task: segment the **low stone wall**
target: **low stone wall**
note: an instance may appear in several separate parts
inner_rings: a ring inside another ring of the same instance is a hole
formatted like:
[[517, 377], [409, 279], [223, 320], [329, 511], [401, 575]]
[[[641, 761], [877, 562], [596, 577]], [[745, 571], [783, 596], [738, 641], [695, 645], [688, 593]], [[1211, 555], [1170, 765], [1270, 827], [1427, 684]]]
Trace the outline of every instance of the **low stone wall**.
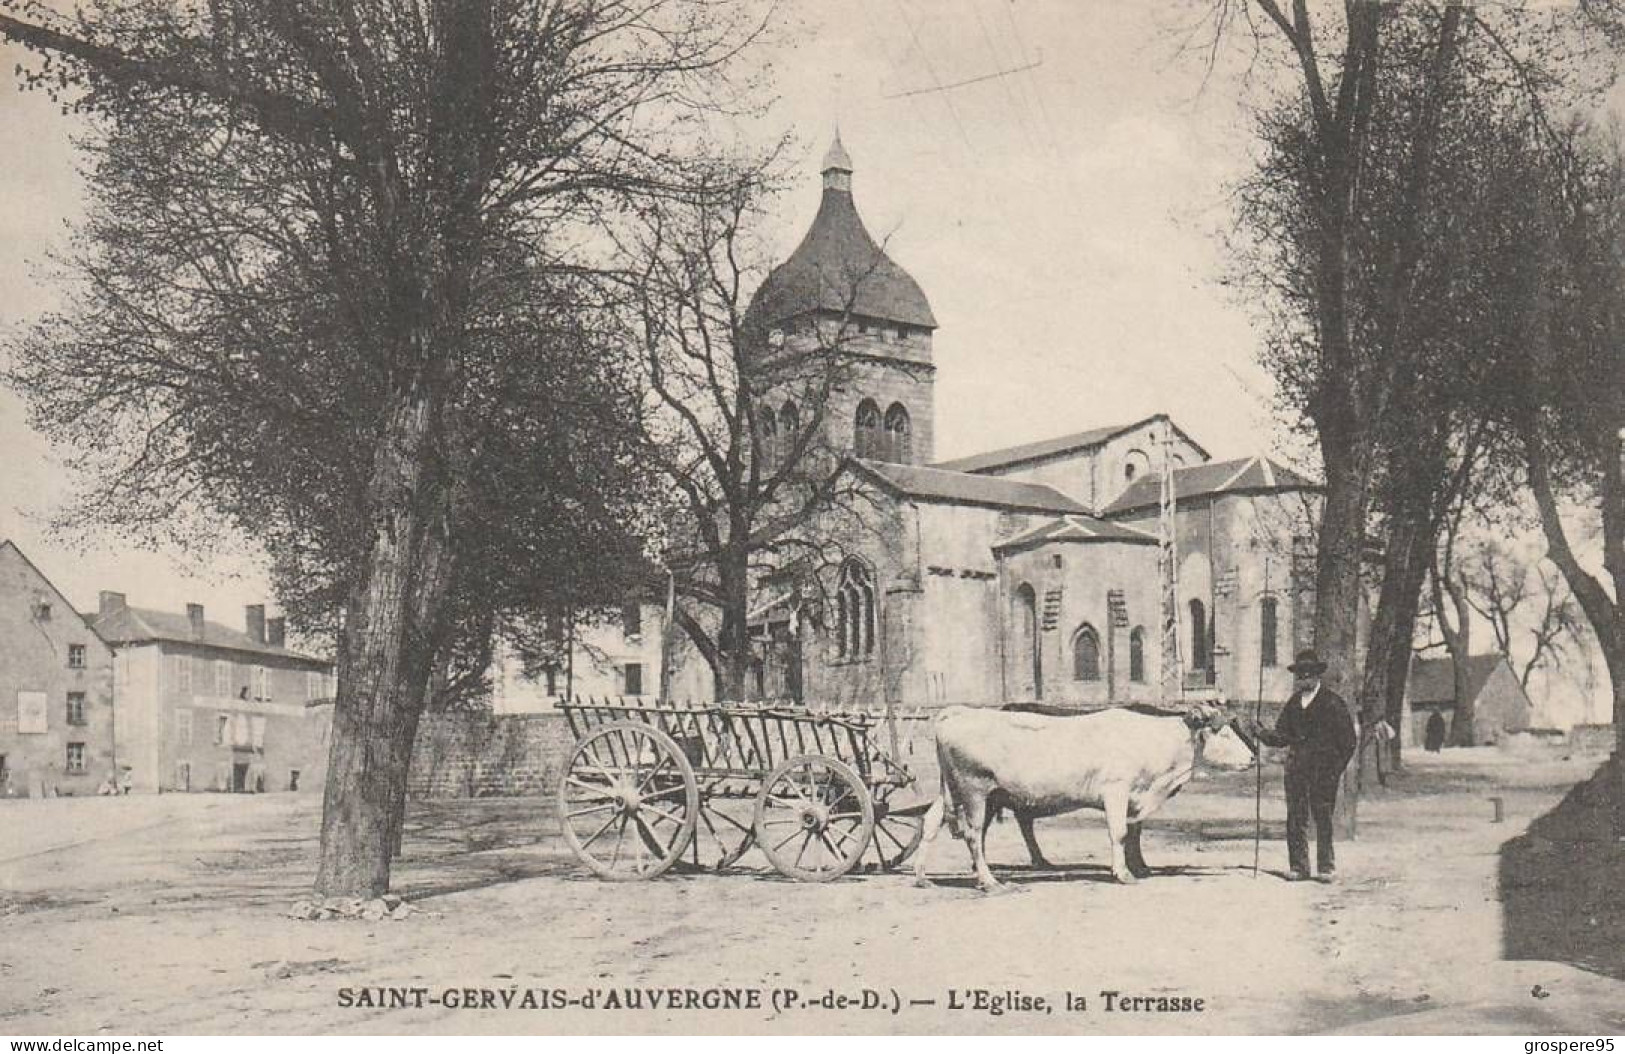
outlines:
[[1568, 747], [1572, 753], [1606, 755], [1613, 751], [1615, 743], [1615, 730], [1613, 724], [1586, 724], [1573, 726], [1568, 735]]
[[463, 712], [425, 715], [420, 724], [409, 781], [409, 795], [414, 798], [485, 797], [551, 795], [557, 786], [558, 774], [573, 742], [564, 715], [553, 713], [495, 715], [488, 713]]

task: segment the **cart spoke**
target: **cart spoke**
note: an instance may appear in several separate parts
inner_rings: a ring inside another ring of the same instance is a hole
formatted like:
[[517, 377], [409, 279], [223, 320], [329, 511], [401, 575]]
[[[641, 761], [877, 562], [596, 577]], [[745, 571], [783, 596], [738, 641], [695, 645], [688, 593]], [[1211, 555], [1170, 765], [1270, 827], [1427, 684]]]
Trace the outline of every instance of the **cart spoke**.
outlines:
[[781, 841], [773, 846], [772, 850], [776, 852], [781, 849], [796, 837], [803, 832], [798, 823], [798, 828]]
[[572, 819], [579, 816], [615, 809], [618, 806], [613, 802], [606, 802], [604, 803], [590, 806], [565, 813], [566, 817]]
[[616, 796], [608, 785], [592, 784], [572, 776], [566, 776], [566, 782], [582, 789], [595, 796], [597, 800], [611, 799]]
[[648, 774], [638, 785], [637, 792], [641, 795], [644, 791], [654, 780], [659, 773], [671, 763], [672, 759], [668, 756], [662, 756], [658, 762], [651, 768]]
[[604, 823], [593, 835], [582, 842], [583, 851], [589, 847], [613, 825], [619, 817], [619, 813]]
[[[841, 845], [845, 845], [852, 840], [854, 836], [848, 831], [844, 831], [836, 826], [832, 825], [826, 828], [826, 832], [836, 834], [841, 840]], [[836, 851], [834, 845], [831, 846], [832, 851]], [[826, 836], [826, 844], [828, 844], [828, 840]]]
[[796, 866], [801, 866], [804, 855], [813, 838], [813, 832], [809, 831], [804, 839], [801, 847], [797, 854], [795, 861]]
[[627, 816], [623, 813], [620, 817], [620, 825], [616, 837], [615, 846], [608, 865], [612, 871], [618, 862], [619, 856], [625, 837], [627, 822]]
[[670, 797], [674, 795], [686, 795], [687, 789], [686, 785], [679, 784], [672, 787], [648, 795], [644, 795], [641, 800], [645, 803]]
[[[616, 732], [616, 736], [621, 745], [622, 751], [626, 754], [628, 767], [630, 771], [630, 780], [635, 786], [641, 782], [642, 762], [641, 736], [623, 729]], [[630, 735], [631, 742], [627, 741]]]
[[882, 822], [876, 825], [876, 833], [889, 839], [901, 849], [906, 847], [906, 843], [891, 832], [891, 825], [886, 822]]
[[639, 829], [640, 839], [640, 845], [647, 845], [650, 849], [658, 854], [657, 859], [662, 859], [669, 854], [676, 840], [675, 833], [672, 839], [663, 842], [648, 825], [644, 824], [641, 819], [637, 819], [636, 823]]
[[640, 807], [640, 812], [645, 811], [652, 813], [661, 818], [679, 827], [683, 826], [683, 818], [658, 808], [643, 803]]
[[828, 848], [830, 852], [838, 863], [844, 859], [844, 855], [829, 839], [826, 832], [820, 832], [819, 837], [824, 846]]

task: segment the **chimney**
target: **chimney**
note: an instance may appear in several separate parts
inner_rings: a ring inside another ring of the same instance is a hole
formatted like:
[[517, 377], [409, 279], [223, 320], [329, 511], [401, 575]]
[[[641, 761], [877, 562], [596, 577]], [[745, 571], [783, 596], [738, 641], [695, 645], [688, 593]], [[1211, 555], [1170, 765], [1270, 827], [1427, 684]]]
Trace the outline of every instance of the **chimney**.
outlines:
[[127, 605], [127, 599], [125, 594], [118, 592], [104, 590], [99, 592], [98, 603], [98, 617], [106, 618], [123, 611]]
[[254, 643], [261, 644], [266, 644], [266, 633], [265, 606], [261, 604], [245, 605], [246, 627], [247, 634]]
[[270, 646], [280, 648], [285, 647], [286, 637], [286, 617], [279, 616], [266, 620], [266, 630], [267, 642]]
[[194, 639], [202, 639], [204, 632], [205, 615], [203, 605], [189, 602], [186, 606], [186, 611], [191, 633]]

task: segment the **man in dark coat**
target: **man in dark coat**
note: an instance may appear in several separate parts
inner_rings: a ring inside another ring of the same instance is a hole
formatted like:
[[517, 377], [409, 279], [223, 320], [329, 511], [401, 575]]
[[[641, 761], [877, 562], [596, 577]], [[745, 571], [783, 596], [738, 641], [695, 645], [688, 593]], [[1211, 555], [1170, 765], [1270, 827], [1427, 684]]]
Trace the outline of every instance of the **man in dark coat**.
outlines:
[[1285, 790], [1287, 802], [1287, 839], [1291, 882], [1310, 878], [1306, 829], [1312, 815], [1317, 835], [1316, 867], [1321, 881], [1330, 882], [1334, 877], [1333, 814], [1341, 776], [1355, 750], [1357, 733], [1344, 699], [1320, 683], [1326, 666], [1312, 649], [1299, 652], [1294, 663], [1287, 668], [1295, 675], [1296, 688], [1282, 712], [1273, 731], [1259, 729], [1259, 737], [1265, 744], [1289, 749], [1285, 769]]

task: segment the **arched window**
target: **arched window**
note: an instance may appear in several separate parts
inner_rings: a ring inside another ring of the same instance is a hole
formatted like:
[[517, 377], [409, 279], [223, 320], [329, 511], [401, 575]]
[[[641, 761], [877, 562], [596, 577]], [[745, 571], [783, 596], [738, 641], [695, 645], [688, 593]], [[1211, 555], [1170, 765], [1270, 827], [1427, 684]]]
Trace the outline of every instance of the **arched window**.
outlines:
[[1278, 640], [1278, 620], [1277, 599], [1272, 596], [1265, 596], [1260, 603], [1260, 663], [1262, 667], [1271, 668], [1278, 666], [1277, 644]]
[[763, 406], [758, 413], [758, 428], [760, 433], [759, 456], [764, 474], [776, 467], [779, 459], [779, 439], [777, 418], [772, 408]]
[[881, 415], [878, 407], [872, 400], [864, 399], [857, 408], [855, 417], [854, 452], [857, 457], [874, 459], [882, 457]]
[[1205, 606], [1200, 599], [1192, 599], [1189, 603], [1190, 647], [1189, 656], [1189, 668], [1193, 670], [1207, 670], [1210, 664], [1209, 633]]
[[1073, 656], [1074, 678], [1079, 681], [1097, 681], [1101, 678], [1100, 647], [1098, 635], [1092, 627], [1086, 624], [1079, 629], [1073, 639]]
[[874, 652], [876, 623], [875, 608], [875, 595], [871, 573], [863, 564], [853, 558], [843, 565], [836, 593], [836, 648], [838, 656], [844, 658], [858, 658], [870, 655]]
[[885, 456], [886, 460], [902, 464], [911, 463], [911, 427], [909, 415], [905, 407], [900, 403], [893, 403], [886, 412], [884, 422], [886, 447]]
[[800, 436], [800, 422], [798, 409], [794, 401], [786, 401], [778, 414], [778, 424], [780, 436], [779, 447], [781, 458], [788, 458], [793, 450]]
[[1144, 627], [1136, 627], [1131, 630], [1129, 638], [1129, 678], [1132, 683], [1144, 683], [1146, 679], [1145, 668], [1144, 641]]

